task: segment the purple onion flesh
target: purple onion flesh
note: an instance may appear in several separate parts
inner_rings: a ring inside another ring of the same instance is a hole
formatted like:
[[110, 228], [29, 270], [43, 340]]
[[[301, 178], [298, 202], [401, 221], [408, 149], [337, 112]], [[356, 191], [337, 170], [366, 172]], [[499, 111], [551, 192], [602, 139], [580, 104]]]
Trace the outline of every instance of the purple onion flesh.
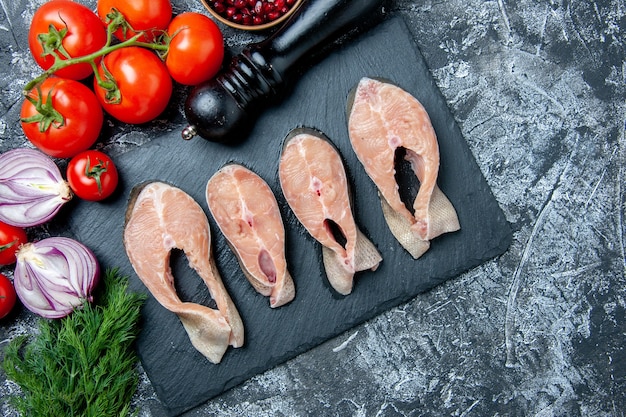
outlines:
[[23, 244], [16, 254], [17, 258], [14, 274], [14, 284], [17, 295], [25, 306], [34, 313], [46, 318], [59, 318], [67, 316], [75, 309], [92, 300], [92, 292], [99, 280], [100, 270], [96, 257], [92, 251], [80, 242], [66, 237], [50, 237], [37, 242]]
[[0, 155], [0, 220], [8, 224], [19, 227], [28, 227], [38, 225], [49, 221], [59, 210], [66, 203], [72, 198], [72, 193], [67, 183], [63, 178], [58, 167], [51, 158], [39, 151], [27, 148], [17, 148]]

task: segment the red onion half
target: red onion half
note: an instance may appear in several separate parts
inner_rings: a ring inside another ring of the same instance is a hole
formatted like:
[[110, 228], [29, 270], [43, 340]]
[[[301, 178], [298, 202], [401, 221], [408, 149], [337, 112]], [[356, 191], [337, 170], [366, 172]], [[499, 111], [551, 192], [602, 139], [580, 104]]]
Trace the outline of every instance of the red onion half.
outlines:
[[66, 237], [50, 237], [37, 242], [22, 245], [16, 255], [17, 261], [14, 273], [14, 284], [17, 295], [25, 306], [34, 313], [46, 318], [61, 318], [71, 313], [74, 309], [92, 301], [92, 292], [99, 279], [100, 268], [96, 258], [92, 251], [80, 242]]
[[57, 213], [61, 206], [72, 198], [72, 193], [67, 183], [63, 178], [59, 169], [52, 159], [39, 151], [27, 148], [17, 148], [0, 155], [0, 220], [8, 224], [19, 227], [28, 227], [41, 224], [49, 220]]

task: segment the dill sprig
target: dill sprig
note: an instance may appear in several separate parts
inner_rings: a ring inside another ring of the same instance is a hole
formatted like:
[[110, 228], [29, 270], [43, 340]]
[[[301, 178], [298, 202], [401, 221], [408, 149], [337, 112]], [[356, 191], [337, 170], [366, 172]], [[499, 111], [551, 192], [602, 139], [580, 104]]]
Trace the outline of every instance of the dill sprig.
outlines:
[[21, 387], [22, 393], [11, 397], [11, 403], [23, 416], [42, 417], [75, 416], [88, 417], [127, 416], [130, 412], [130, 401], [138, 385], [137, 356], [133, 345], [139, 330], [138, 323], [144, 295], [128, 291], [128, 278], [120, 275], [117, 269], [106, 270], [103, 281], [98, 287], [95, 304], [86, 303], [84, 307], [61, 319], [55, 320], [41, 319], [38, 324], [39, 333], [32, 337], [20, 336], [12, 340], [6, 348], [3, 366], [8, 378], [14, 381]]

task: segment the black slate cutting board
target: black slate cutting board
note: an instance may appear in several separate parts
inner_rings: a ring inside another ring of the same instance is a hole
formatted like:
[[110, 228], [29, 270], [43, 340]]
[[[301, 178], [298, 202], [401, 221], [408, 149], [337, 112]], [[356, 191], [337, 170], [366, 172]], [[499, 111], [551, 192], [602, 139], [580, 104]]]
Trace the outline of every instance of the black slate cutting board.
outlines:
[[[307, 71], [279, 105], [269, 107], [258, 120], [248, 139], [234, 148], [198, 139], [183, 142], [177, 129], [117, 158], [122, 190], [120, 197], [105, 203], [77, 203], [68, 219], [71, 234], [92, 248], [104, 267], [118, 267], [131, 277], [131, 289], [146, 292], [129, 264], [122, 243], [122, 230], [127, 200], [131, 188], [142, 181], [154, 179], [168, 182], [179, 187], [196, 199], [208, 214], [204, 193], [206, 182], [225, 163], [235, 161], [247, 166], [267, 181], [277, 197], [286, 227], [287, 261], [296, 286], [296, 298], [292, 303], [275, 310], [270, 309], [268, 299], [256, 293], [244, 277], [234, 256], [211, 218], [214, 252], [223, 280], [241, 315], [245, 326], [246, 343], [242, 349], [229, 349], [219, 365], [211, 364], [193, 348], [178, 318], [149, 297], [143, 310], [142, 330], [138, 342], [138, 351], [144, 367], [163, 405], [171, 415], [179, 414], [242, 382], [311, 348], [505, 251], [511, 240], [511, 230], [477, 165], [403, 20], [395, 16], [332, 52], [328, 57]], [[352, 152], [347, 135], [346, 100], [349, 92], [363, 76], [385, 77], [415, 95], [429, 112], [440, 143], [441, 161], [439, 185], [458, 211], [461, 230], [436, 239], [427, 253], [418, 260], [413, 260], [391, 235], [383, 218], [376, 190]], [[277, 169], [283, 139], [291, 129], [305, 125], [321, 130], [334, 142], [342, 154], [355, 194], [355, 217], [362, 230], [377, 246], [384, 259], [377, 271], [358, 274], [353, 293], [345, 298], [334, 293], [327, 282], [323, 270], [320, 247], [304, 230], [286, 204], [279, 187]], [[184, 256], [174, 251], [171, 261], [181, 299], [211, 305], [210, 295], [199, 277], [188, 267]]]

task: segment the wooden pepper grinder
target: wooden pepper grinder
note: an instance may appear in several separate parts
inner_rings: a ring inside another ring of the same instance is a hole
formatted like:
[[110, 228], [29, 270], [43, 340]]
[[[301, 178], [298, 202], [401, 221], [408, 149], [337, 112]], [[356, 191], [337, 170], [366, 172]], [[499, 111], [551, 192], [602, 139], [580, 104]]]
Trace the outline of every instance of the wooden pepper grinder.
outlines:
[[359, 24], [369, 20], [382, 3], [382, 0], [307, 0], [282, 28], [263, 41], [249, 45], [238, 55], [234, 57], [227, 68], [211, 80], [194, 87], [187, 98], [185, 105], [185, 113], [189, 125], [182, 132], [183, 139], [190, 139], [197, 135], [214, 142], [238, 142], [254, 124], [253, 118], [263, 104], [268, 102], [280, 92], [290, 74], [295, 71], [300, 63], [343, 35], [356, 28]]

